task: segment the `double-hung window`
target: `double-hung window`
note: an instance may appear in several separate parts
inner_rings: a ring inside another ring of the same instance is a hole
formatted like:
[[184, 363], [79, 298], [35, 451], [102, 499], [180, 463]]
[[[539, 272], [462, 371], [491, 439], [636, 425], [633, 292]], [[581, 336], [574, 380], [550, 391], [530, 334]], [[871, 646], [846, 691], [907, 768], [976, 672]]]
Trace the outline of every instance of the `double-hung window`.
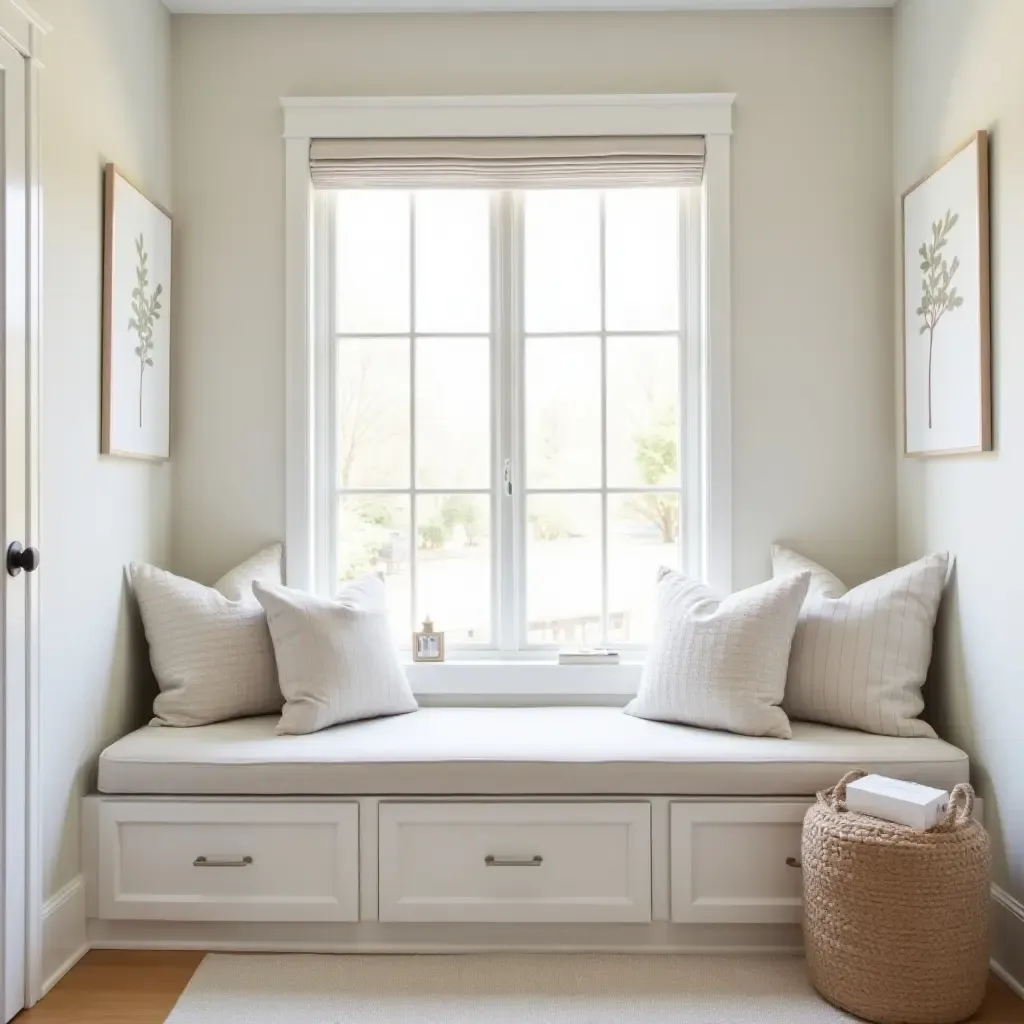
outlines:
[[455, 143], [313, 143], [314, 217], [313, 270], [318, 408], [315, 570], [321, 590], [331, 592], [367, 572], [381, 573], [387, 584], [396, 644], [407, 649], [412, 631], [427, 617], [445, 634], [450, 655], [515, 658], [567, 646], [643, 647], [651, 636], [655, 583], [659, 566], [699, 568], [701, 243], [702, 139], [646, 140], [503, 140], [501, 145], [475, 140], [465, 153]]

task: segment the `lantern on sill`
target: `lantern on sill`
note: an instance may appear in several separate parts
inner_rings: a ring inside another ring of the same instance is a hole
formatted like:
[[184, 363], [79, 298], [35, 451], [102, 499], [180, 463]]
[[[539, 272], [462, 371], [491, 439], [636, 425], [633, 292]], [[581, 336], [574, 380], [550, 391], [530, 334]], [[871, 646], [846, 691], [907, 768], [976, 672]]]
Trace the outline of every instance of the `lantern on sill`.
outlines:
[[423, 622], [421, 631], [413, 632], [412, 645], [413, 660], [417, 662], [443, 662], [445, 658], [445, 644], [444, 633], [435, 631], [434, 624], [428, 616]]

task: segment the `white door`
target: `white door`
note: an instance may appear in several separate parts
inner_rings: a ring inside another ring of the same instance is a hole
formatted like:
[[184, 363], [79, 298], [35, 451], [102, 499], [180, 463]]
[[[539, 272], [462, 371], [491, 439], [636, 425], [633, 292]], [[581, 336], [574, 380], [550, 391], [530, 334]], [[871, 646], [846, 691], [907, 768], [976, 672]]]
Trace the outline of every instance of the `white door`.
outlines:
[[25, 1004], [26, 922], [26, 732], [28, 583], [38, 558], [33, 548], [20, 553], [14, 545], [28, 545], [28, 337], [27, 244], [28, 234], [26, 66], [25, 57], [0, 38], [0, 110], [3, 116], [0, 209], [3, 263], [0, 275], [0, 357], [3, 436], [0, 511], [2, 527], [4, 566], [0, 568], [0, 631], [0, 684], [3, 694], [0, 771], [2, 883], [2, 955], [0, 961], [4, 1021], [10, 1020]]

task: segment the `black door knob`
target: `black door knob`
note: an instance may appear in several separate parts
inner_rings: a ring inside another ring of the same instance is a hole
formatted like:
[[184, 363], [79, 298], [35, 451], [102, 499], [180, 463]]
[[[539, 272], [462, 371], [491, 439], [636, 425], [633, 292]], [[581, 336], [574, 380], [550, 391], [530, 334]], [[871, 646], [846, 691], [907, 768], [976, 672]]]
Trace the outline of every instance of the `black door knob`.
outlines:
[[16, 576], [23, 570], [30, 573], [38, 568], [40, 561], [39, 551], [33, 547], [23, 548], [20, 542], [12, 542], [7, 550], [6, 565], [9, 575]]

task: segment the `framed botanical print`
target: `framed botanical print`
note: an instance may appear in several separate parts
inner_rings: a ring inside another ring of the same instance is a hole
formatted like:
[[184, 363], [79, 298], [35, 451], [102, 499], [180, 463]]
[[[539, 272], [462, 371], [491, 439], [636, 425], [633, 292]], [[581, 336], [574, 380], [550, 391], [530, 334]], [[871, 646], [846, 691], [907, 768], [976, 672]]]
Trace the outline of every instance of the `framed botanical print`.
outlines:
[[170, 419], [171, 219], [168, 213], [133, 186], [112, 163], [105, 169], [103, 313], [103, 352], [101, 453], [158, 460], [169, 459]]
[[991, 398], [988, 135], [980, 130], [941, 166], [904, 193], [902, 205], [903, 324], [905, 453], [917, 456], [958, 454], [988, 451], [992, 449]]

